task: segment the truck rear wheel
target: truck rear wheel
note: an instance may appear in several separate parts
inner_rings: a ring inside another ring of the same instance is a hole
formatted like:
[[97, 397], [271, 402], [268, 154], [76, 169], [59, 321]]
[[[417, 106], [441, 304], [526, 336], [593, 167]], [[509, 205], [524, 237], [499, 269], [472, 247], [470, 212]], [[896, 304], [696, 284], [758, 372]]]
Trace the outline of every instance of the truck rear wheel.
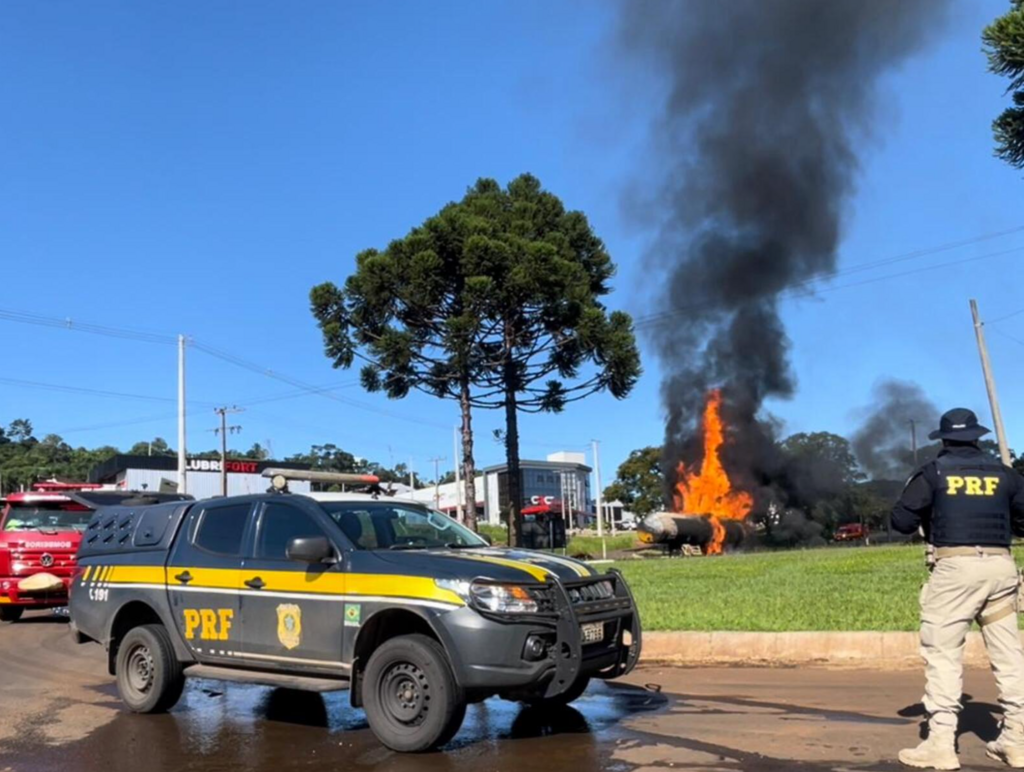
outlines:
[[528, 705], [536, 707], [549, 706], [564, 706], [569, 704], [581, 697], [589, 684], [590, 678], [587, 676], [579, 676], [565, 692], [550, 698], [545, 698], [541, 696], [533, 696], [522, 699], [522, 702]]
[[24, 610], [23, 608], [15, 606], [2, 606], [0, 609], [0, 622], [10, 623], [17, 622], [22, 617]]
[[134, 628], [125, 635], [118, 648], [116, 664], [116, 675], [118, 691], [122, 699], [129, 709], [138, 713], [158, 713], [167, 711], [178, 702], [184, 687], [184, 675], [165, 627], [157, 623]]
[[466, 701], [455, 679], [445, 651], [435, 640], [424, 635], [416, 634], [389, 639], [370, 656], [362, 681], [363, 702], [370, 726], [377, 738], [390, 749], [401, 752], [422, 752], [447, 743], [458, 732], [465, 715]]

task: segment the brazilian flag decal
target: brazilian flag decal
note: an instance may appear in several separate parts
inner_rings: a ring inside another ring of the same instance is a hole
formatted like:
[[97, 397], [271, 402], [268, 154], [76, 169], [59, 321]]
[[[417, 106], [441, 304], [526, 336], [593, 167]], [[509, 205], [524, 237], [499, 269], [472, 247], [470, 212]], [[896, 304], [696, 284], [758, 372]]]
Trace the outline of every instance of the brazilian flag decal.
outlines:
[[349, 627], [359, 627], [361, 624], [361, 604], [355, 603], [354, 604], [346, 603], [344, 605], [344, 626]]

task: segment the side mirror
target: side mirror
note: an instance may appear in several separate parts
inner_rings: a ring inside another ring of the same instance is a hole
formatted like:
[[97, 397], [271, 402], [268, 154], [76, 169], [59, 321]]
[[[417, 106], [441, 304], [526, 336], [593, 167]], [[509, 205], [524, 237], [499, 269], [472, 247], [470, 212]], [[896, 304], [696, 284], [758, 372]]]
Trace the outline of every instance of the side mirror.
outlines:
[[311, 564], [329, 562], [334, 562], [335, 552], [329, 540], [323, 536], [301, 537], [291, 539], [288, 543], [286, 550], [286, 555], [289, 560]]
[[479, 533], [478, 536], [482, 539], [489, 545], [493, 545], [493, 541], [491, 537], [487, 534]]

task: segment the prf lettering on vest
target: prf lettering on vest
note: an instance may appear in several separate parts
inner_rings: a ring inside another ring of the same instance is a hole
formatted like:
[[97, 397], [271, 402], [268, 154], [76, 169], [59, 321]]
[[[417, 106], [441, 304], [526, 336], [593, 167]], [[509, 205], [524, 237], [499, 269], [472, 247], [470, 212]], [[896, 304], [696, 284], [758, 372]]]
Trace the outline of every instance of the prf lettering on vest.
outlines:
[[185, 637], [190, 640], [195, 638], [197, 633], [199, 638], [203, 640], [226, 640], [230, 638], [229, 632], [232, 626], [233, 609], [184, 609], [183, 614]]
[[947, 494], [953, 496], [959, 495], [978, 496], [994, 496], [1000, 482], [1000, 478], [996, 476], [985, 477], [948, 475], [947, 480]]

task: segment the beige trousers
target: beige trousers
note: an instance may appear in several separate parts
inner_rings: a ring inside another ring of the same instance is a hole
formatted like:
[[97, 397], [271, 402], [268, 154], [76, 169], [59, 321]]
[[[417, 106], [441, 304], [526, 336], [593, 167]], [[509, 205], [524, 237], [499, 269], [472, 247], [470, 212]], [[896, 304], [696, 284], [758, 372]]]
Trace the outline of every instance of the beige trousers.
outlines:
[[926, 684], [924, 706], [934, 727], [955, 727], [960, 709], [963, 679], [963, 655], [967, 634], [975, 620], [982, 622], [981, 630], [999, 692], [999, 698], [1006, 719], [1024, 722], [1024, 652], [1017, 624], [1018, 573], [1013, 558], [1005, 555], [949, 556], [938, 561], [921, 593], [921, 652], [926, 664]]

